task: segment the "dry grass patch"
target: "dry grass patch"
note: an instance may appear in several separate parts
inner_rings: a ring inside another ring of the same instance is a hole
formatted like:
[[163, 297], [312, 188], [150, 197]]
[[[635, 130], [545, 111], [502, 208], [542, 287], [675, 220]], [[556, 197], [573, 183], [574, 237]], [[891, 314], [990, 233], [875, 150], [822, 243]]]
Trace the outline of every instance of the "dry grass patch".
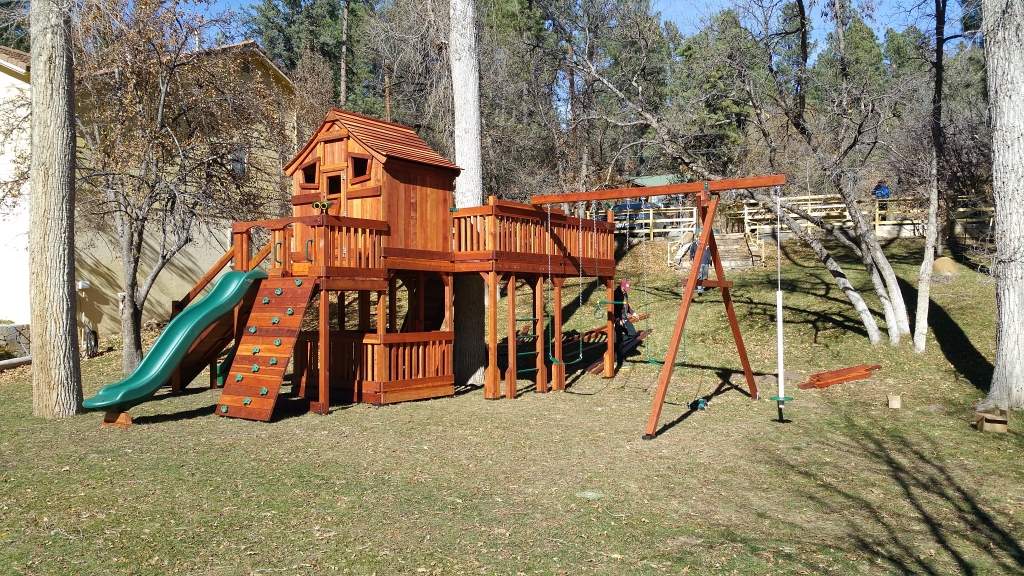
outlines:
[[[641, 351], [613, 380], [574, 375], [570, 391], [487, 402], [478, 389], [452, 398], [378, 408], [362, 405], [335, 408], [328, 417], [294, 413], [265, 424], [215, 417], [216, 390], [160, 397], [133, 410], [137, 425], [127, 431], [100, 429], [96, 413], [54, 423], [31, 418], [30, 382], [24, 371], [0, 387], [0, 568], [4, 574], [749, 574], [1018, 573], [1024, 570], [1020, 516], [1024, 503], [1020, 433], [980, 434], [966, 424], [994, 347], [994, 295], [987, 277], [971, 273], [935, 289], [937, 330], [925, 355], [914, 355], [909, 344], [872, 347], [856, 331], [855, 316], [807, 253], [792, 245], [786, 267], [788, 361], [807, 374], [866, 362], [885, 366], [874, 378], [807, 392], [795, 390], [789, 425], [776, 424], [774, 403], [751, 401], [727, 383], [739, 369], [717, 291], [700, 297], [687, 330], [687, 365], [677, 368], [662, 421], [667, 427], [656, 441], [641, 441], [658, 371]], [[770, 270], [733, 274], [740, 320], [756, 372], [774, 369], [774, 275]], [[661, 354], [678, 305], [678, 278], [665, 270], [652, 281], [653, 355]], [[110, 354], [85, 362], [87, 394], [118, 378], [119, 356]], [[917, 243], [889, 246], [903, 278], [914, 277]], [[710, 398], [709, 410], [690, 412], [688, 403], [697, 395]], [[902, 393], [904, 410], [885, 408], [886, 393]], [[853, 282], [867, 286], [850, 265]]]

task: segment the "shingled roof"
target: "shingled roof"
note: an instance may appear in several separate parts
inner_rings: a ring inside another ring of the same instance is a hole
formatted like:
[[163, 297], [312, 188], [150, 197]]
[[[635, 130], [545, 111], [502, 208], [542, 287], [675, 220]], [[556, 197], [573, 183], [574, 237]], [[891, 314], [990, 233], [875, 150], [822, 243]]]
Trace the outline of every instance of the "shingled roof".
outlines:
[[337, 122], [343, 125], [352, 137], [371, 152], [384, 158], [394, 158], [458, 171], [462, 169], [439, 154], [424, 142], [410, 127], [334, 108], [329, 111], [324, 121], [311, 139], [285, 168], [286, 172], [290, 172], [296, 162], [307, 153], [309, 148], [313, 146], [325, 127]]

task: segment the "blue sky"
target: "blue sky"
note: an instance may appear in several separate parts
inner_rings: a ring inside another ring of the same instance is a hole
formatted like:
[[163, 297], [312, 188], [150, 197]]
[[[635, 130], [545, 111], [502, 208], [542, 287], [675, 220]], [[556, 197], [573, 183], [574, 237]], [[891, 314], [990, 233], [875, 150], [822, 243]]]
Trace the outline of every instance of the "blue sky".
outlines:
[[[663, 19], [674, 21], [683, 33], [689, 35], [694, 33], [702, 27], [701, 21], [713, 13], [726, 7], [730, 4], [729, 0], [652, 0], [652, 4], [656, 10], [661, 12]], [[876, 6], [873, 20], [869, 22], [881, 41], [887, 27], [902, 30], [910, 23], [909, 17], [900, 10], [900, 0], [872, 0]], [[815, 7], [810, 11], [814, 22], [814, 38], [821, 45], [827, 32], [827, 25], [822, 21], [820, 5]], [[257, 0], [212, 0], [214, 7], [219, 9], [230, 8], [240, 11]], [[959, 17], [960, 7], [957, 2], [952, 2], [949, 10], [950, 16]], [[950, 33], [958, 33], [958, 23], [956, 18], [949, 18]]]
[[[699, 29], [701, 18], [730, 5], [729, 0], [652, 0], [655, 9], [661, 12], [663, 19], [674, 21], [684, 33], [691, 34]], [[907, 24], [907, 18], [899, 14], [898, 4], [892, 0], [875, 1], [876, 7], [872, 26], [880, 36], [888, 28], [903, 29]], [[818, 31], [823, 30], [820, 6], [816, 6], [810, 11], [815, 23], [815, 27]]]

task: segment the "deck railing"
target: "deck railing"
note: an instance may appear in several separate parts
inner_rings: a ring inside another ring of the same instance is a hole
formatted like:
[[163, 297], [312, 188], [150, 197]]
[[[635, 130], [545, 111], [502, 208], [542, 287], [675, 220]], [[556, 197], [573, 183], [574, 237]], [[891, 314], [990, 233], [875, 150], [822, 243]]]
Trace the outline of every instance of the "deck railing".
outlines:
[[560, 209], [535, 207], [516, 203], [502, 201], [492, 197], [488, 205], [460, 210], [453, 215], [453, 250], [457, 256], [480, 252], [480, 258], [491, 257], [482, 253], [497, 252], [511, 257], [520, 256], [552, 256], [560, 258], [614, 259], [614, 223], [603, 220], [595, 220], [570, 216]]
[[[331, 335], [332, 356], [340, 360], [332, 376], [346, 382], [364, 381], [369, 382], [396, 381], [453, 376], [453, 365], [452, 348], [454, 332], [434, 332], [392, 333], [381, 336], [373, 333], [351, 332], [336, 333]], [[381, 359], [386, 359], [384, 366], [377, 362]]]
[[[897, 229], [902, 233], [917, 235], [923, 234], [925, 211], [919, 200], [910, 198], [872, 199], [861, 204], [861, 212], [873, 226], [876, 234], [880, 234], [886, 230]], [[812, 216], [837, 226], [850, 227], [852, 223], [847, 206], [838, 195], [833, 194], [784, 197], [786, 201]], [[773, 207], [766, 207], [755, 201], [746, 201], [738, 205], [734, 205], [725, 211], [727, 220], [742, 224], [742, 231], [755, 236], [774, 233], [776, 218]], [[793, 214], [794, 219], [805, 227], [814, 227], [813, 223], [805, 221]], [[727, 225], [728, 230], [736, 227]]]
[[[271, 255], [271, 269], [289, 275], [358, 277], [362, 275], [378, 277], [383, 261], [382, 239], [388, 232], [388, 224], [382, 221], [325, 215], [317, 215], [238, 223], [233, 226], [236, 247], [246, 247], [253, 228], [264, 228], [270, 232], [271, 238], [268, 251]], [[299, 226], [309, 230], [304, 234], [297, 234]], [[295, 239], [305, 237], [306, 242], [300, 243]]]

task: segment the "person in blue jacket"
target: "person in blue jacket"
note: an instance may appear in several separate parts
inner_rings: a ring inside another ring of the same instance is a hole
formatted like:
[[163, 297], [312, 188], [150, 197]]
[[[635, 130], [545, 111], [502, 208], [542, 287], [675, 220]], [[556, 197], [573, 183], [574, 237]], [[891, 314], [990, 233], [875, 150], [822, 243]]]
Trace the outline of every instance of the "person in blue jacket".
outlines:
[[872, 191], [872, 195], [878, 200], [878, 209], [883, 211], [887, 210], [887, 201], [890, 197], [890, 190], [885, 179], [883, 179], [878, 181], [878, 182]]

